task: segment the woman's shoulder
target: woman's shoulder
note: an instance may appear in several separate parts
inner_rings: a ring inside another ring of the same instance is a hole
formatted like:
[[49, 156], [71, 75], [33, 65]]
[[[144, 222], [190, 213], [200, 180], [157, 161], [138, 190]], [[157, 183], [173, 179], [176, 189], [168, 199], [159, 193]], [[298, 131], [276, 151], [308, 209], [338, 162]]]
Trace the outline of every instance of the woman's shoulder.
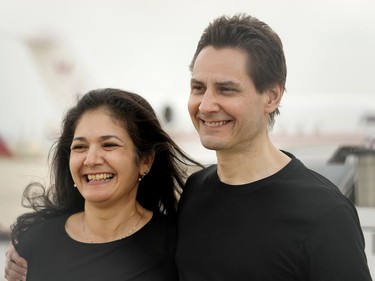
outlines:
[[28, 236], [33, 236], [40, 237], [51, 235], [51, 234], [64, 228], [65, 223], [69, 215], [61, 215], [59, 216], [45, 219], [30, 225], [27, 229], [24, 234]]
[[175, 231], [176, 229], [176, 218], [160, 213], [158, 213], [154, 212], [151, 219], [147, 225], [145, 226], [149, 225], [151, 227], [157, 228], [164, 231]]
[[[163, 214], [158, 213], [154, 213], [152, 218], [139, 232], [134, 235], [135, 240], [140, 247], [146, 249], [151, 252], [160, 252], [160, 251], [171, 254], [175, 251], [177, 240], [177, 234], [176, 221]], [[138, 244], [141, 243], [141, 245]]]
[[144, 234], [145, 235], [154, 237], [156, 239], [169, 239], [173, 240], [176, 239], [177, 231], [176, 220], [175, 218], [171, 218], [168, 216], [164, 214], [154, 212], [154, 213], [150, 221], [141, 229], [140, 233]]
[[25, 231], [31, 234], [45, 235], [49, 234], [44, 232], [48, 230], [51, 235], [51, 231], [55, 231], [59, 229], [59, 225], [60, 226], [64, 227], [66, 221], [69, 216], [70, 215], [61, 215], [59, 216], [45, 219], [41, 221], [35, 223], [29, 226], [29, 228]]
[[34, 228], [36, 229], [48, 227], [52, 227], [60, 225], [64, 225], [70, 214], [65, 214], [63, 215], [58, 215], [53, 217], [47, 218], [30, 226], [30, 228]]
[[17, 247], [16, 246], [17, 250], [23, 253], [31, 252], [36, 249], [40, 249], [44, 245], [50, 245], [47, 243], [56, 243], [60, 236], [64, 234], [64, 226], [68, 215], [61, 216], [50, 218], [32, 224], [20, 235]]

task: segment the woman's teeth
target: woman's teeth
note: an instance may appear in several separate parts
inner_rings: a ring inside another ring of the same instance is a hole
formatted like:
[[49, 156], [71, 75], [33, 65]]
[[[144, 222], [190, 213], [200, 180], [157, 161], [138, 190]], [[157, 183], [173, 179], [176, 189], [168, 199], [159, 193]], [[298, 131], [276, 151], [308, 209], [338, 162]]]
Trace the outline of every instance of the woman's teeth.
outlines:
[[113, 174], [103, 173], [103, 174], [87, 175], [88, 181], [94, 181], [105, 180], [109, 179], [113, 177]]

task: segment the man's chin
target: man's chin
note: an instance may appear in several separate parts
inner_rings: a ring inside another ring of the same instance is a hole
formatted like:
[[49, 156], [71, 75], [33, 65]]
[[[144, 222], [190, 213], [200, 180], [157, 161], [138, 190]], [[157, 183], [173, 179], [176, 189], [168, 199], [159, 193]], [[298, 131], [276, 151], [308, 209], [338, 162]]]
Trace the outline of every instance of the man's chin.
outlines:
[[201, 139], [201, 142], [204, 147], [209, 150], [215, 150], [215, 151], [223, 149], [224, 147], [222, 143], [222, 140], [221, 142], [219, 141], [207, 140]]

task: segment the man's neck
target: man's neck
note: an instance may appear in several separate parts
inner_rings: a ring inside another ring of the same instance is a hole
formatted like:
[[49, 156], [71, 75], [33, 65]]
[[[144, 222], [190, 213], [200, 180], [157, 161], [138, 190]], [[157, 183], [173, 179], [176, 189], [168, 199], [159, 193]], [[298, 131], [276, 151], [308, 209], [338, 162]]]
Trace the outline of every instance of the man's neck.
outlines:
[[233, 185], [237, 185], [249, 183], [271, 176], [286, 166], [290, 159], [287, 155], [282, 152], [270, 142], [263, 146], [255, 149], [251, 148], [245, 151], [238, 152], [217, 151], [218, 176], [222, 182]]

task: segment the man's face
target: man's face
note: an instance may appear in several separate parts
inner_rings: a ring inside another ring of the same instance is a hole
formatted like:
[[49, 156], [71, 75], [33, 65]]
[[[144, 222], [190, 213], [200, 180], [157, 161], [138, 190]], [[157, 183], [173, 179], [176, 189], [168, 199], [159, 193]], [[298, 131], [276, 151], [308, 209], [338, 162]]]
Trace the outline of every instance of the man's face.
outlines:
[[188, 106], [189, 112], [193, 123], [199, 134], [201, 142], [206, 148], [219, 151], [241, 152], [245, 149], [248, 149], [267, 132], [268, 115], [265, 109], [268, 98], [268, 94], [261, 94], [257, 92], [253, 83], [246, 71], [247, 55], [239, 49], [229, 48], [225, 48], [217, 49], [211, 46], [207, 46], [198, 55], [192, 71], [191, 90]]

